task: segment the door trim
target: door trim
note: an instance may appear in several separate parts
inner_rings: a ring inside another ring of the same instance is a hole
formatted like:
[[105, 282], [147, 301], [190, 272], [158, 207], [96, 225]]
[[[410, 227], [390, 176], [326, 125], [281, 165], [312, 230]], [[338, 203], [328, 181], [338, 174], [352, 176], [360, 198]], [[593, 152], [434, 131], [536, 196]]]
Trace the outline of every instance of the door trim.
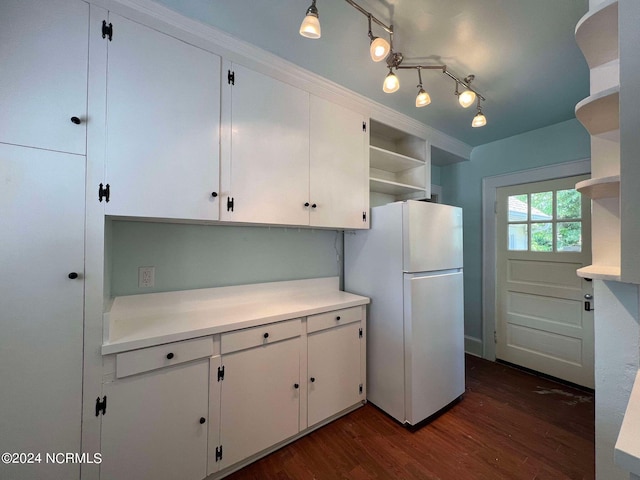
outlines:
[[496, 231], [495, 205], [497, 188], [502, 187], [591, 173], [591, 159], [585, 159], [521, 171], [513, 173], [483, 178], [482, 183], [482, 311], [482, 350], [483, 358], [495, 361], [496, 353], [494, 334], [496, 327]]

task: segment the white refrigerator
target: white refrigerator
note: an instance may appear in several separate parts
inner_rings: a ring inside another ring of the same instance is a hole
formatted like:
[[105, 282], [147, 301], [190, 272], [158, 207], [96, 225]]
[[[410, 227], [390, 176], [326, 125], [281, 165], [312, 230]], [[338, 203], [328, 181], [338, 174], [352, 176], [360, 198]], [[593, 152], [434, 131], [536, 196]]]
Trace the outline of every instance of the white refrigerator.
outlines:
[[345, 233], [345, 290], [370, 297], [367, 324], [367, 399], [403, 424], [415, 425], [441, 410], [462, 395], [465, 389], [464, 368], [463, 258], [462, 249], [462, 210], [457, 207], [409, 200], [372, 208], [370, 229]]

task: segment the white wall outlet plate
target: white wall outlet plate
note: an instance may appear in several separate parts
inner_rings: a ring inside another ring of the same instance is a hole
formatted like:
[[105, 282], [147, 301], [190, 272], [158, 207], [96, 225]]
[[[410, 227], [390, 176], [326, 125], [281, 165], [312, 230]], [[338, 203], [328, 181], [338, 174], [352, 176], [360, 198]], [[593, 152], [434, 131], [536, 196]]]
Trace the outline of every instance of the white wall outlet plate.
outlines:
[[138, 288], [145, 288], [154, 287], [155, 283], [155, 267], [151, 266], [141, 266], [138, 270]]

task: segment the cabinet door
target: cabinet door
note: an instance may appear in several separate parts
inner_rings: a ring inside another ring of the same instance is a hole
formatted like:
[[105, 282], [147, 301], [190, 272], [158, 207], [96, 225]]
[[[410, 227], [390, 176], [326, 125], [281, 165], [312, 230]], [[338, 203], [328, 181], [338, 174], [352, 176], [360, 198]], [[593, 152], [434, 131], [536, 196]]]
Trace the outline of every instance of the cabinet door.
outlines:
[[[1, 0], [0, 5], [0, 63], [2, 70], [0, 77], [0, 142], [79, 154], [84, 154], [86, 141], [87, 80], [89, 8], [88, 3], [78, 0]], [[70, 117], [78, 117], [82, 123], [73, 124]]]
[[363, 382], [361, 378], [361, 339], [359, 335], [360, 323], [352, 323], [313, 333], [308, 336], [308, 423], [309, 427], [347, 408], [356, 404], [364, 398], [364, 393], [360, 391], [360, 387]]
[[364, 214], [368, 209], [368, 138], [366, 130], [363, 126], [365, 120], [364, 116], [339, 105], [311, 95], [310, 166], [310, 203], [317, 206], [310, 209], [310, 224], [314, 226], [345, 228], [368, 228], [368, 223]]
[[111, 197], [105, 208], [108, 215], [213, 220], [218, 218], [218, 198], [211, 195], [219, 190], [219, 171], [220, 57], [110, 12], [109, 22], [113, 24], [113, 39], [108, 44], [106, 182], [110, 184]]
[[227, 467], [292, 436], [299, 432], [299, 389], [294, 386], [300, 382], [300, 337], [290, 339], [221, 356], [224, 369], [224, 379], [221, 383], [221, 392], [220, 439], [223, 450], [220, 469]]
[[[158, 370], [144, 374], [120, 379], [104, 385], [103, 393], [107, 398], [107, 410], [102, 420], [102, 463], [100, 467], [100, 480], [152, 479], [157, 480], [202, 480], [207, 474], [207, 457], [209, 358], [198, 361]], [[201, 423], [201, 418], [205, 418], [205, 423]]]
[[[73, 452], [80, 452], [80, 439], [82, 392], [83, 334], [84, 198], [85, 156], [0, 144], [0, 230], [1, 234], [0, 261], [0, 380], [0, 452]], [[0, 465], [0, 478], [79, 479], [79, 465], [47, 465], [43, 458], [42, 464], [22, 465]], [[77, 278], [68, 278], [71, 272], [77, 273]]]
[[[233, 65], [234, 81], [229, 87], [231, 91], [231, 136], [230, 165], [226, 169], [228, 178], [224, 178], [221, 219], [231, 221], [282, 224], [309, 225], [309, 207], [304, 206], [309, 200], [309, 94], [297, 88], [239, 65]], [[233, 198], [233, 209], [226, 210], [226, 198]]]

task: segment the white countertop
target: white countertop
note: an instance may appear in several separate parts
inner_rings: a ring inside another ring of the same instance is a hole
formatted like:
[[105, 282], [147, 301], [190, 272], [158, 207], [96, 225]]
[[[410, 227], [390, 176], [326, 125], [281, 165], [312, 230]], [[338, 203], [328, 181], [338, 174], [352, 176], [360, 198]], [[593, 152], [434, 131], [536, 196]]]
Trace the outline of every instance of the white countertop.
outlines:
[[634, 384], [615, 447], [614, 458], [617, 465], [625, 470], [630, 472], [636, 475], [640, 475], [640, 370], [636, 376]]
[[325, 278], [181, 291], [126, 296], [114, 298], [109, 311], [104, 313], [105, 331], [105, 341], [102, 347], [102, 355], [115, 353], [234, 330], [351, 307], [369, 304], [369, 298], [340, 291], [338, 277]]

